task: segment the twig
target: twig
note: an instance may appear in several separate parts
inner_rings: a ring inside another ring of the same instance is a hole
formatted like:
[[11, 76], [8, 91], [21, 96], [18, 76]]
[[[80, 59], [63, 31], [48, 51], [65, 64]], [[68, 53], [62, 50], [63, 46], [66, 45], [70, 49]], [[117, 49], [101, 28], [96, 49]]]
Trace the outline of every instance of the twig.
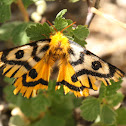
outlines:
[[111, 16], [100, 11], [93, 7], [91, 8], [91, 12], [96, 14], [102, 17], [103, 17], [111, 22], [116, 24], [124, 28], [126, 28], [126, 24], [116, 19]]
[[17, 0], [17, 4], [24, 18], [25, 23], [26, 22], [29, 22], [29, 16], [23, 4], [22, 0]]
[[93, 1], [87, 0], [88, 9], [89, 13], [88, 12], [87, 18], [85, 24], [85, 26], [86, 24], [88, 28], [89, 27], [95, 15], [95, 13], [91, 12], [90, 8], [91, 10], [91, 7], [94, 7], [98, 9], [99, 7], [100, 0], [95, 0]]

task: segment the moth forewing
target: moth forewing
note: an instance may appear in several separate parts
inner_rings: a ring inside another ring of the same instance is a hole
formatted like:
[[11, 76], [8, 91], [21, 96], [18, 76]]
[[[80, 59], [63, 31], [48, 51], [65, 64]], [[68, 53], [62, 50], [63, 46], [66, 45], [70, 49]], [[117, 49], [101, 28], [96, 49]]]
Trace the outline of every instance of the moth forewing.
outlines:
[[109, 85], [111, 85], [110, 80], [111, 79], [115, 80], [113, 81], [118, 81], [119, 78], [124, 76], [124, 73], [120, 70], [114, 66], [104, 61], [100, 58], [84, 48], [77, 44], [77, 43], [70, 41], [70, 46], [73, 53], [70, 53], [70, 59], [69, 61], [73, 67], [75, 71], [75, 74], [70, 78], [74, 78], [72, 77], [76, 76], [76, 81], [79, 80], [82, 84], [83, 85], [89, 88], [91, 88], [95, 90], [97, 90], [97, 87], [95, 85], [96, 80], [100, 80], [103, 81], [106, 86]]
[[50, 39], [46, 40], [38, 41], [28, 44], [22, 46], [9, 49], [1, 51], [0, 54], [0, 67], [4, 66], [3, 74], [8, 77], [13, 77], [15, 78], [20, 77], [24, 74], [26, 73], [39, 62], [44, 55], [45, 53], [46, 50], [47, 52], [48, 46], [46, 45], [49, 45]]

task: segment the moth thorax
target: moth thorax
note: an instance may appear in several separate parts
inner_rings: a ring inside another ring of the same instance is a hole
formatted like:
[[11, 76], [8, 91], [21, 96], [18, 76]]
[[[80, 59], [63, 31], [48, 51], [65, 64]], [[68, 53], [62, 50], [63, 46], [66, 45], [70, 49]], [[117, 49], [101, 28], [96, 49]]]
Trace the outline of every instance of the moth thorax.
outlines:
[[49, 37], [51, 38], [50, 47], [53, 49], [51, 50], [55, 50], [54, 53], [55, 51], [59, 54], [64, 53], [67, 53], [67, 51], [70, 45], [67, 37], [66, 37], [60, 32], [56, 32], [56, 34]]

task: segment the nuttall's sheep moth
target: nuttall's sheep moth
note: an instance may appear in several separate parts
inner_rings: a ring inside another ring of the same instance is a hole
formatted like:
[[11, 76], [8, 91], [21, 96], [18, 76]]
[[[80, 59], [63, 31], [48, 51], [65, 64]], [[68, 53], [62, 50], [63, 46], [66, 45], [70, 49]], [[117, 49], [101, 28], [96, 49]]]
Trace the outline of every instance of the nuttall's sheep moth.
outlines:
[[73, 41], [68, 39], [63, 33], [63, 29], [62, 31], [56, 31], [55, 35], [50, 35], [50, 39], [44, 39], [27, 44], [22, 46], [9, 49], [1, 51], [0, 54], [0, 68], [3, 68], [3, 75], [4, 75], [11, 78], [12, 77], [17, 79], [14, 83], [15, 87], [14, 94], [17, 94], [18, 92], [22, 93], [23, 96], [29, 98], [30, 96], [34, 96], [34, 93], [36, 93], [38, 89], [47, 89], [51, 71], [52, 67], [55, 63], [57, 61], [59, 65], [59, 71], [56, 84], [55, 89], [59, 89], [62, 84], [64, 89], [65, 94], [71, 91], [76, 95], [74, 96], [88, 96], [89, 94], [89, 89], [97, 90], [95, 83], [96, 80], [100, 80], [103, 81], [106, 86], [111, 85], [110, 80], [111, 79], [115, 81], [118, 81], [120, 77], [124, 77], [124, 73], [121, 70], [110, 64], [104, 61], [97, 56], [92, 53]]

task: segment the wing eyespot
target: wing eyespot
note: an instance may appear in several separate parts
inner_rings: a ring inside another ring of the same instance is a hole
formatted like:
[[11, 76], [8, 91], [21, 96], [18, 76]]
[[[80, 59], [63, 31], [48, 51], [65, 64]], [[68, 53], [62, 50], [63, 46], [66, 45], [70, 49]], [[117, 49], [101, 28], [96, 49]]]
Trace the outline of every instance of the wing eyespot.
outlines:
[[35, 79], [36, 78], [38, 74], [35, 69], [31, 69], [29, 73], [29, 76], [33, 79]]
[[101, 63], [99, 61], [96, 61], [92, 62], [92, 68], [95, 70], [97, 70], [102, 67]]
[[21, 59], [24, 55], [24, 51], [23, 50], [19, 50], [15, 53], [16, 59]]

